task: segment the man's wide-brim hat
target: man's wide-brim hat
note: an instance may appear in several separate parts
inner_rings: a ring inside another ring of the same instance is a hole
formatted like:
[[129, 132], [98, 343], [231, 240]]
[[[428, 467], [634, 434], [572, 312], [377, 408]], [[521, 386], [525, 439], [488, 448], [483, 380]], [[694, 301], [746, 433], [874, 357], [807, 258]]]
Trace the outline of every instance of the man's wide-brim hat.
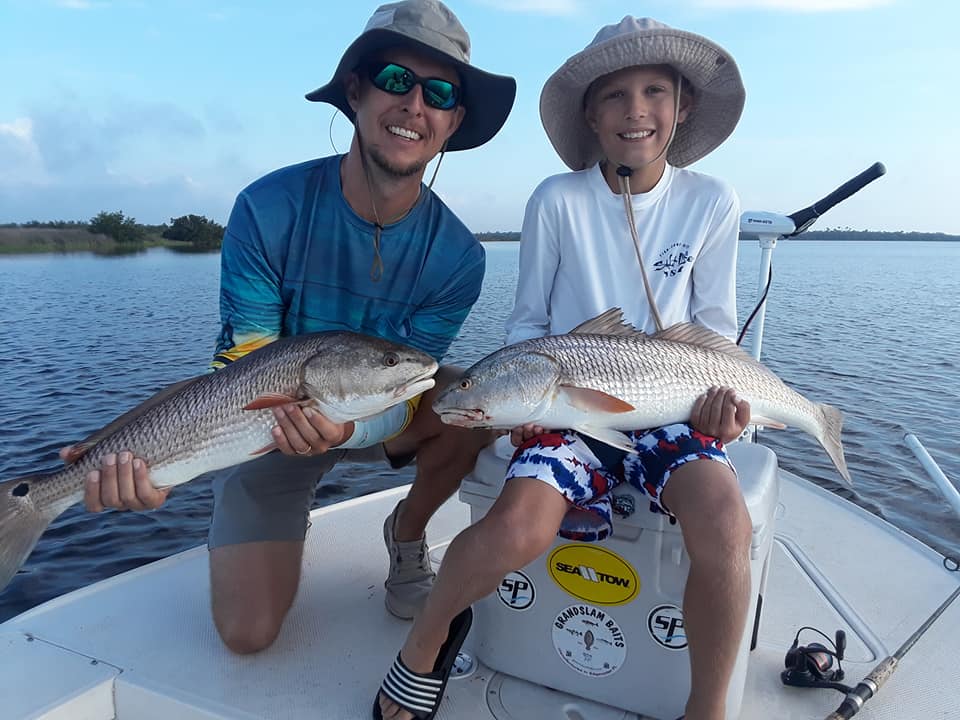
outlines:
[[462, 123], [448, 141], [446, 149], [451, 151], [468, 149], [484, 144], [496, 134], [505, 122], [513, 104], [516, 92], [516, 81], [511, 77], [487, 73], [470, 64], [470, 41], [468, 35], [454, 14], [442, 3], [435, 0], [405, 0], [380, 6], [370, 19], [361, 35], [347, 48], [330, 82], [306, 95], [307, 100], [326, 102], [335, 106], [353, 122], [355, 115], [346, 99], [344, 82], [348, 74], [382, 50], [395, 47], [410, 47], [454, 66], [460, 78], [462, 103], [466, 110]]
[[565, 164], [575, 171], [590, 167], [602, 158], [602, 151], [596, 135], [586, 123], [583, 101], [588, 87], [600, 77], [628, 67], [642, 65], [669, 65], [682, 74], [685, 82], [693, 86], [694, 104], [685, 121], [677, 126], [675, 136], [667, 153], [667, 162], [676, 167], [684, 167], [707, 155], [732, 133], [741, 115], [745, 99], [745, 90], [734, 58], [716, 43], [696, 34], [675, 29], [648, 18], [638, 19], [627, 15], [619, 24], [605, 26], [584, 50], [569, 58], [546, 82], [540, 98], [541, 120], [551, 142]]

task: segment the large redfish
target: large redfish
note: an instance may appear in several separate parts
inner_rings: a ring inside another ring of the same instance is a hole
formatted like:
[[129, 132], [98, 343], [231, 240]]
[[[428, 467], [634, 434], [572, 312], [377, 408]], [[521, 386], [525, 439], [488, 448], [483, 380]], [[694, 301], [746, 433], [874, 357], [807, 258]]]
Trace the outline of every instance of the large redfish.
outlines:
[[831, 405], [813, 403], [784, 384], [777, 376], [731, 341], [703, 327], [687, 323], [676, 325], [650, 336], [625, 323], [617, 307], [575, 328], [568, 334], [534, 338], [502, 348], [477, 362], [437, 397], [432, 407], [445, 423], [467, 427], [510, 428], [529, 423], [553, 429], [571, 429], [627, 451], [634, 449], [622, 431], [653, 428], [689, 420], [696, 399], [713, 386], [729, 386], [751, 405], [752, 422], [775, 427], [795, 426], [811, 435], [823, 446], [846, 481], [850, 482], [840, 438], [843, 414]]
[[211, 374], [184, 381], [160, 392], [75, 447], [71, 464], [54, 473], [27, 476], [0, 483], [0, 591], [21, 566], [50, 522], [83, 497], [84, 478], [89, 471], [100, 467], [102, 456], [127, 450], [149, 463], [151, 481], [159, 488], [187, 482], [200, 474], [249, 461], [274, 448], [271, 431], [276, 424], [271, 407], [293, 401], [314, 407], [336, 423], [370, 416], [431, 389], [438, 366], [428, 354], [377, 338], [337, 331], [280, 339]]

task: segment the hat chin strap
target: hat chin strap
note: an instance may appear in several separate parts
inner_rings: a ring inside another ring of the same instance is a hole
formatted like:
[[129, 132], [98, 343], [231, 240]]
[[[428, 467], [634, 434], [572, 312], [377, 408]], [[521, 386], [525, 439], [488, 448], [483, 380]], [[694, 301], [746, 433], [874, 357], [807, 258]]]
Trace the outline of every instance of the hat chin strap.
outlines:
[[[640, 249], [640, 241], [634, 217], [631, 199], [630, 178], [633, 173], [634, 169], [622, 164], [617, 167], [616, 172], [627, 218], [640, 268], [648, 303], [658, 333], [665, 328], [648, 278]], [[678, 123], [679, 108], [682, 85], [682, 76], [678, 71], [677, 78], [677, 89], [675, 101], [675, 109], [671, 132], [667, 142], [656, 157], [645, 163], [640, 167], [646, 167], [662, 158], [668, 150], [675, 136]]]

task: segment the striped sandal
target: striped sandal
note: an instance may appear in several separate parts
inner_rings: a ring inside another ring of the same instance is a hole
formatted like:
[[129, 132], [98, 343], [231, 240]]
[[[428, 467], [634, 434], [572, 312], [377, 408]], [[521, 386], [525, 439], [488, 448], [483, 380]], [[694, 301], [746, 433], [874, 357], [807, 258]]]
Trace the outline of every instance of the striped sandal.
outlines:
[[[472, 622], [472, 609], [468, 607], [453, 619], [450, 626], [447, 639], [441, 647], [432, 671], [428, 673], [420, 673], [410, 670], [403, 661], [399, 653], [381, 685], [380, 692], [398, 705], [412, 714], [418, 720], [432, 720], [437, 712], [458, 653], [469, 632]], [[383, 720], [378, 694], [374, 701], [372, 714], [375, 720]]]

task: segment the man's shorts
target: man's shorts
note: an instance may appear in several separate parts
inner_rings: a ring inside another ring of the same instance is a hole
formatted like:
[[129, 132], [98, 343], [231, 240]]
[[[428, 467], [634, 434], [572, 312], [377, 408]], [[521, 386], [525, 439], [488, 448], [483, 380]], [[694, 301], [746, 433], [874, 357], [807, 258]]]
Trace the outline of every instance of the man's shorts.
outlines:
[[306, 534], [309, 514], [317, 485], [321, 478], [339, 462], [388, 463], [394, 468], [402, 467], [412, 461], [412, 455], [394, 459], [387, 456], [385, 446], [381, 443], [367, 448], [339, 450], [335, 449], [320, 455], [305, 457], [291, 457], [275, 451], [257, 459], [219, 471], [213, 478], [214, 508], [208, 539], [208, 548], [244, 543], [270, 541], [302, 541]]
[[[559, 431], [536, 436], [518, 448], [511, 459], [506, 478], [527, 477], [539, 479], [560, 492], [573, 506], [565, 518], [559, 532], [562, 537], [575, 540], [590, 541], [605, 539], [612, 530], [612, 514], [610, 491], [625, 481], [642, 492], [650, 499], [652, 511], [674, 516], [662, 503], [662, 494], [672, 472], [682, 465], [692, 461], [706, 459], [721, 462], [735, 472], [721, 442], [716, 438], [699, 433], [686, 424], [681, 423], [648, 430], [641, 430], [625, 433], [630, 438], [637, 453], [618, 452], [593, 440], [587, 441], [574, 431]], [[613, 460], [608, 456], [607, 449], [613, 450]], [[598, 454], [607, 457], [607, 463], [598, 458]]]

